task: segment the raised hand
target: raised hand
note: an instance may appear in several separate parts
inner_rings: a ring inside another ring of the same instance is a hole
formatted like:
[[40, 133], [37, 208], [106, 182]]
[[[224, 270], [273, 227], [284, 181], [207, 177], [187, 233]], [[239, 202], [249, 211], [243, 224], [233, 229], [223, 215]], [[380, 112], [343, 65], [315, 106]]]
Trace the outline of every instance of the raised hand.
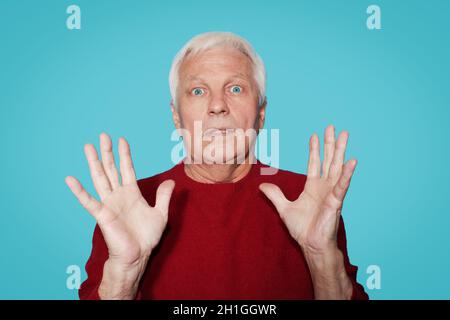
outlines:
[[116, 168], [112, 148], [112, 143], [110, 137], [103, 133], [100, 138], [101, 161], [95, 148], [92, 144], [86, 144], [84, 150], [88, 162], [93, 183], [101, 201], [97, 200], [86, 191], [78, 180], [71, 176], [66, 177], [66, 183], [82, 205], [96, 220], [102, 232], [109, 251], [108, 265], [119, 266], [121, 270], [131, 269], [140, 263], [140, 270], [144, 267], [141, 262], [146, 260], [155, 246], [157, 245], [166, 226], [168, 218], [168, 207], [172, 192], [175, 184], [173, 180], [167, 180], [162, 183], [157, 190], [155, 207], [151, 207], [143, 197], [138, 187], [131, 157], [129, 145], [125, 139], [119, 138], [120, 173], [121, 182]]
[[278, 186], [267, 183], [260, 184], [260, 190], [271, 200], [288, 229], [292, 237], [297, 241], [304, 251], [314, 254], [335, 251], [337, 247], [337, 232], [344, 199], [357, 163], [355, 159], [350, 160], [344, 165], [344, 160], [348, 137], [348, 131], [341, 132], [336, 143], [334, 128], [331, 124], [325, 129], [324, 159], [321, 173], [320, 146], [317, 134], [313, 134], [310, 140], [310, 151], [306, 184], [303, 191], [295, 201], [288, 201]]

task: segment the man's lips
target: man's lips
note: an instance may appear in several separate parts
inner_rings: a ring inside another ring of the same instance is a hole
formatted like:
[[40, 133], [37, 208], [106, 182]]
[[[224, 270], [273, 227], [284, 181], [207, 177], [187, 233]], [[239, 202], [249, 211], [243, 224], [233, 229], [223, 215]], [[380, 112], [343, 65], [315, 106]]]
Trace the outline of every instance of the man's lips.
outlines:
[[229, 134], [234, 134], [235, 129], [233, 128], [227, 128], [221, 127], [223, 128], [209, 128], [204, 131], [204, 136], [220, 135]]

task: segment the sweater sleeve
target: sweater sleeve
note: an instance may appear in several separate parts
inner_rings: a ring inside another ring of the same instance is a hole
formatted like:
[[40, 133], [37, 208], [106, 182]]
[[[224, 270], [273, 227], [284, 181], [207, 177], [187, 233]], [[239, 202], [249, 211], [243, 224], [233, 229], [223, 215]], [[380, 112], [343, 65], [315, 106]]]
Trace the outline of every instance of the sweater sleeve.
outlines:
[[338, 248], [342, 251], [344, 258], [344, 262], [345, 268], [353, 286], [353, 290], [351, 300], [368, 300], [369, 298], [362, 285], [357, 282], [357, 274], [358, 268], [350, 263], [347, 250], [347, 246], [346, 233], [344, 223], [342, 216], [341, 215], [339, 224], [338, 235]]
[[98, 289], [102, 280], [104, 263], [105, 263], [108, 257], [108, 250], [102, 234], [100, 229], [97, 224], [94, 230], [92, 244], [92, 249], [91, 254], [87, 262], [85, 267], [87, 274], [87, 279], [82, 283], [78, 292], [80, 300], [100, 300]]

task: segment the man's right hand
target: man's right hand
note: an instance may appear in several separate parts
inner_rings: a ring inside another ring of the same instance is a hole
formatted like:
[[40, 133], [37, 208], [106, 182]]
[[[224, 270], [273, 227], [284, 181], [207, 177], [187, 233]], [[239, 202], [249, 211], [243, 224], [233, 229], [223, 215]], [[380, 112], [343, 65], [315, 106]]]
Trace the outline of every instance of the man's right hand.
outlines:
[[155, 206], [151, 207], [143, 197], [138, 187], [131, 157], [129, 145], [125, 139], [119, 138], [119, 150], [121, 183], [115, 164], [110, 136], [102, 132], [100, 139], [101, 161], [93, 144], [85, 144], [85, 152], [93, 182], [101, 201], [97, 200], [88, 193], [77, 179], [71, 176], [66, 177], [66, 183], [82, 205], [96, 220], [101, 230], [109, 251], [109, 258], [105, 263], [102, 281], [99, 290], [99, 294], [102, 299], [131, 299], [135, 296], [140, 279], [144, 271], [151, 252], [159, 242], [168, 220], [168, 209], [171, 196], [175, 184], [173, 180], [165, 180], [157, 189]]

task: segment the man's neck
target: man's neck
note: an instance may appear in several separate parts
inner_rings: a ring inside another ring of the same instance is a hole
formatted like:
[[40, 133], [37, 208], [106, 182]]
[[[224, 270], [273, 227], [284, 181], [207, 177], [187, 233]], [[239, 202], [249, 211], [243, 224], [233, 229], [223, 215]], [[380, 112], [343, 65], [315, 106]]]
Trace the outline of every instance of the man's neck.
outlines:
[[231, 164], [185, 164], [184, 168], [186, 175], [195, 181], [203, 183], [229, 183], [236, 182], [240, 180], [246, 176], [249, 172], [251, 168], [253, 161], [246, 158], [244, 162], [239, 164], [235, 163]]

